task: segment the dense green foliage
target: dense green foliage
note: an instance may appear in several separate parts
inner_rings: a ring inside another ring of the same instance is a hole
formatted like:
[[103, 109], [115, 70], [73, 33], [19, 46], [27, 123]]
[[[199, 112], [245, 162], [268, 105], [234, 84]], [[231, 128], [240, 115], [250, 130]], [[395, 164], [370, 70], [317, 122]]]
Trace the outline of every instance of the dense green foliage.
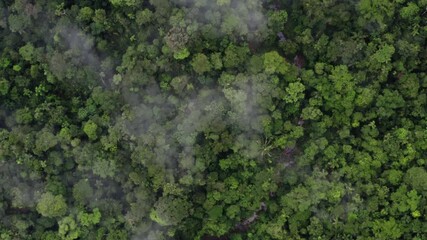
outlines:
[[2, 0], [0, 7], [0, 239], [105, 239], [109, 240], [132, 239], [410, 239], [427, 239], [427, 0], [106, 0], [102, 1], [20, 0]]

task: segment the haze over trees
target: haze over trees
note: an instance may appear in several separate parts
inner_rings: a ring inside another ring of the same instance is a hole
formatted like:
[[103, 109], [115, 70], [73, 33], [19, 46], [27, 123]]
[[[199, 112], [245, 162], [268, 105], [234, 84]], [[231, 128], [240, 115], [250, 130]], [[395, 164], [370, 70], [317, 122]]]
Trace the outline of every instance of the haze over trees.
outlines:
[[67, 239], [148, 239], [152, 240], [169, 239], [427, 239], [427, 47], [427, 0], [212, 0], [110, 0], [106, 1], [2, 0], [0, 8], [0, 239]]

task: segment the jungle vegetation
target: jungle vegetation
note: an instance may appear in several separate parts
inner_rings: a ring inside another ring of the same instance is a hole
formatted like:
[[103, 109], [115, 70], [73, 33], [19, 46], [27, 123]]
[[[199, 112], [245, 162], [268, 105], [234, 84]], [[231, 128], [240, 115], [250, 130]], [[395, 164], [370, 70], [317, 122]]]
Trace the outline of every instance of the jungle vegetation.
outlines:
[[422, 240], [427, 238], [427, 0], [88, 0], [0, 0], [0, 240], [29, 239], [58, 240], [88, 239], [92, 240], [243, 239], [268, 240], [279, 239], [405, 239]]

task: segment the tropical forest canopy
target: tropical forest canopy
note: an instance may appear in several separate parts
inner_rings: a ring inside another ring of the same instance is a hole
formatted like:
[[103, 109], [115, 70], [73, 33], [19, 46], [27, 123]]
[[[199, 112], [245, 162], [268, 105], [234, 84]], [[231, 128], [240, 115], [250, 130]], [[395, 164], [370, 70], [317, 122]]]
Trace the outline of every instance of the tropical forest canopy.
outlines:
[[85, 239], [107, 240], [272, 239], [427, 239], [427, 0], [90, 0], [1, 0], [0, 6], [0, 240], [25, 239], [62, 240]]

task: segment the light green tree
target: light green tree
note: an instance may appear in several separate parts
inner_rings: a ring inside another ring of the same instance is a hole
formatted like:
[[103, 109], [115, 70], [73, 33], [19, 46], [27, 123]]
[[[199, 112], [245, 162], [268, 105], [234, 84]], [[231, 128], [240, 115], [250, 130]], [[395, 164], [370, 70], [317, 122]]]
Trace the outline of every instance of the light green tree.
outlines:
[[165, 197], [161, 197], [155, 204], [150, 214], [150, 218], [154, 221], [158, 223], [163, 226], [174, 225], [178, 224], [182, 220], [189, 215], [190, 203], [185, 200], [184, 199], [170, 196]]
[[191, 62], [191, 64], [195, 72], [199, 74], [202, 74], [211, 70], [211, 64], [208, 58], [205, 54], [201, 53], [197, 53], [193, 58]]
[[63, 196], [61, 195], [54, 195], [49, 192], [45, 192], [47, 193], [42, 194], [41, 198], [38, 201], [36, 208], [38, 212], [42, 215], [46, 217], [60, 217], [64, 215], [67, 211], [67, 205]]
[[305, 87], [302, 83], [298, 82], [292, 82], [294, 83], [290, 83], [288, 87], [286, 87], [286, 95], [282, 98], [288, 103], [295, 103], [304, 98], [304, 95]]
[[90, 120], [84, 124], [83, 130], [86, 134], [90, 140], [94, 140], [97, 139], [97, 134], [96, 132], [98, 127], [96, 123], [91, 120]]
[[288, 66], [284, 58], [282, 56], [281, 57], [277, 51], [271, 51], [264, 54], [264, 68], [266, 73], [268, 74], [272, 74], [276, 73], [285, 74], [288, 70]]

